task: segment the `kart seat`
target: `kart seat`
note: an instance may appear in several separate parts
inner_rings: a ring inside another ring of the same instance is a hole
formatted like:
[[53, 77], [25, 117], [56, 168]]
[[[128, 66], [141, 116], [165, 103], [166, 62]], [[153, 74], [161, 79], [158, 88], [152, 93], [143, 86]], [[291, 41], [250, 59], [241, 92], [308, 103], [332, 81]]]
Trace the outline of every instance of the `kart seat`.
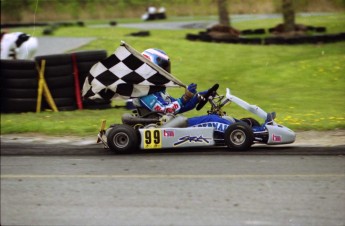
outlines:
[[141, 124], [145, 125], [153, 123], [157, 123], [160, 122], [159, 118], [157, 117], [152, 118], [148, 117], [147, 118], [141, 117], [137, 117], [131, 114], [127, 113], [126, 113], [122, 115], [122, 123], [125, 124], [133, 126], [137, 124]]
[[161, 126], [161, 128], [180, 128], [187, 127], [187, 117], [180, 115], [178, 115], [166, 123]]

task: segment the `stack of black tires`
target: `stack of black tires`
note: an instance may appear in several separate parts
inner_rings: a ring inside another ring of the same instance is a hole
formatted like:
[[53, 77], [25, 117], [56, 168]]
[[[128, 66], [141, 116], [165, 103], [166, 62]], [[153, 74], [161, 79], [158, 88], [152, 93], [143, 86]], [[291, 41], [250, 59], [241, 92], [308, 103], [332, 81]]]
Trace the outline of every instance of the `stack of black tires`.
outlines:
[[37, 103], [38, 81], [38, 74], [36, 69], [36, 65], [35, 61], [27, 60], [1, 60], [1, 112], [22, 112], [35, 111]]
[[[32, 112], [36, 111], [38, 88], [39, 69], [43, 60], [45, 60], [45, 64], [44, 77], [56, 105], [59, 111], [82, 109], [103, 109], [111, 107], [111, 101], [86, 101], [81, 99], [81, 90], [86, 77], [91, 67], [99, 61], [106, 58], [107, 54], [105, 50], [94, 50], [92, 51], [86, 51], [64, 54], [58, 54], [41, 56], [37, 56], [34, 61], [28, 60], [1, 60], [1, 112]], [[48, 104], [43, 97], [42, 102], [41, 109], [50, 109]]]

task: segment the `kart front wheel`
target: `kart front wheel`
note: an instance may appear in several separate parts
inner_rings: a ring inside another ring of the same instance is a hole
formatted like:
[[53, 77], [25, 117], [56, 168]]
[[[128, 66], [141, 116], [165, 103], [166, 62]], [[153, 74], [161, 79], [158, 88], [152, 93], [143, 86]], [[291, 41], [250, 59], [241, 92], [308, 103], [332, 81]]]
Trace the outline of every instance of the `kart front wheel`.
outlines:
[[225, 132], [224, 137], [225, 142], [227, 146], [231, 149], [236, 150], [246, 150], [250, 148], [253, 143], [254, 139], [254, 136], [252, 131], [250, 127], [245, 123], [241, 122], [237, 122], [229, 126]]
[[107, 143], [110, 149], [115, 152], [118, 153], [128, 153], [137, 149], [139, 143], [138, 140], [138, 135], [134, 128], [128, 125], [115, 125], [109, 132], [107, 135]]

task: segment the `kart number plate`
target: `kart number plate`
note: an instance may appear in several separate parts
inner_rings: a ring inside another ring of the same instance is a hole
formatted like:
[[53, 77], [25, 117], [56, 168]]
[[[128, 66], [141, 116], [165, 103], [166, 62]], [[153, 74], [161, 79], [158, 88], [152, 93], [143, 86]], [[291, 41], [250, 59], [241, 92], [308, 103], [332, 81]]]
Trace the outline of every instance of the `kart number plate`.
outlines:
[[153, 149], [162, 148], [162, 139], [161, 130], [155, 129], [147, 129], [149, 130], [144, 130], [143, 133], [144, 145], [144, 149]]

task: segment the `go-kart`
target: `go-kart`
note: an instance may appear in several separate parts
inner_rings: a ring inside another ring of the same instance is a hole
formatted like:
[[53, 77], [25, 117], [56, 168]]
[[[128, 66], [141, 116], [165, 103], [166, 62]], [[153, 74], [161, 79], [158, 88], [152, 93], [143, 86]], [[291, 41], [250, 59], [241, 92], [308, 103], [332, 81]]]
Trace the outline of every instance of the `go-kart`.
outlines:
[[[275, 112], [267, 113], [257, 106], [248, 103], [230, 93], [230, 89], [226, 88], [226, 95], [220, 95], [216, 92], [219, 86], [217, 83], [204, 94], [206, 95], [200, 96], [200, 100], [196, 107], [197, 110], [201, 110], [208, 101], [211, 105], [211, 109], [207, 111], [208, 115], [225, 118], [229, 123], [221, 128], [217, 128], [218, 125], [214, 123], [204, 123], [197, 126], [188, 127], [187, 123], [188, 119], [181, 115], [169, 114], [165, 114], [158, 112], [151, 112], [139, 107], [132, 112], [132, 114], [126, 113], [122, 116], [122, 124], [114, 124], [105, 130], [105, 121], [102, 122], [101, 128], [98, 137], [97, 143], [102, 142], [105, 147], [116, 153], [126, 153], [134, 151], [138, 149], [160, 149], [213, 146], [223, 146], [227, 147], [231, 150], [247, 150], [254, 144], [258, 143], [270, 145], [286, 144], [294, 142], [296, 136], [294, 132], [287, 127], [277, 124], [274, 120], [276, 116]], [[264, 122], [260, 124], [255, 118], [248, 118], [236, 119], [227, 115], [222, 110], [223, 107], [232, 102], [264, 119]]]

